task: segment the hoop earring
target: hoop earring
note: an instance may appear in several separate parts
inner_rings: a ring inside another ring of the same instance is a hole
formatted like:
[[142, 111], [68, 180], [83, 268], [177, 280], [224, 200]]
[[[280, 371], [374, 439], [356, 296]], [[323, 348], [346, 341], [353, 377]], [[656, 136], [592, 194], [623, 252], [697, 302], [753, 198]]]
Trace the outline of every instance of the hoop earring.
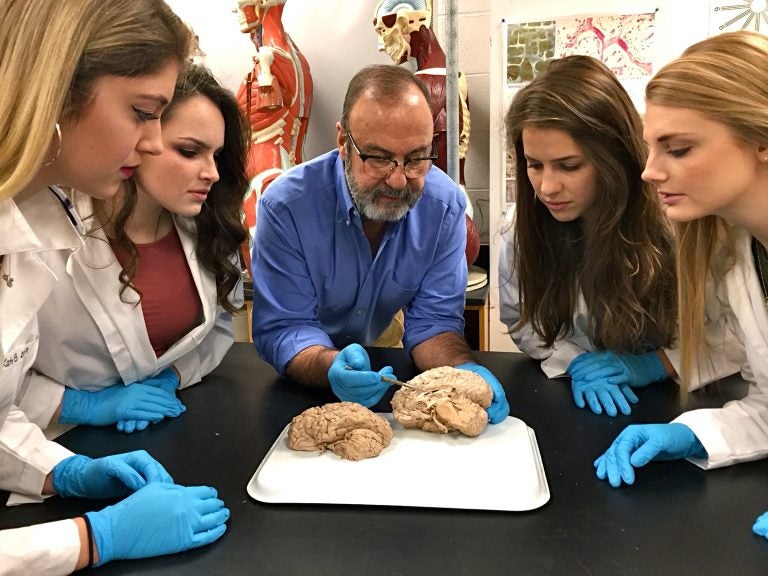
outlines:
[[55, 133], [57, 138], [58, 146], [55, 153], [51, 159], [47, 161], [42, 163], [41, 166], [46, 166], [50, 165], [56, 161], [60, 155], [62, 143], [62, 138], [61, 133], [60, 126], [58, 122], [56, 122], [55, 127]]

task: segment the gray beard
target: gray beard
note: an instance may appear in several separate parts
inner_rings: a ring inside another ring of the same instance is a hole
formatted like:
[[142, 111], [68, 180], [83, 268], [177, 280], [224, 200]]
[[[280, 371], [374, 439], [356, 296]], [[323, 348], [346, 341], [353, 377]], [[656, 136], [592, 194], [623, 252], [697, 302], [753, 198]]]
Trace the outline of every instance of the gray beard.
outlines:
[[[359, 213], [366, 219], [377, 222], [395, 222], [401, 220], [420, 198], [422, 194], [422, 189], [416, 189], [408, 182], [404, 188], [397, 190], [382, 182], [368, 189], [364, 189], [358, 182], [352, 173], [348, 163], [345, 167], [345, 173], [352, 200]], [[395, 205], [385, 207], [377, 206], [376, 201], [382, 194], [403, 200]]]

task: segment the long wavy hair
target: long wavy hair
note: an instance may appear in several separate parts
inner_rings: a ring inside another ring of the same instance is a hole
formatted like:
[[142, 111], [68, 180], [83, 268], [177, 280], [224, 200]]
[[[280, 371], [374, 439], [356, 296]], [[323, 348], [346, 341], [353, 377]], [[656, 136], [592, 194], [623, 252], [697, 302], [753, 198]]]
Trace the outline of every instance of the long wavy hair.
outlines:
[[[768, 147], [768, 37], [755, 32], [739, 31], [714, 36], [691, 46], [677, 59], [660, 70], [646, 87], [647, 103], [695, 110], [724, 125], [738, 138], [746, 142]], [[729, 223], [717, 216], [711, 215], [692, 221], [675, 224], [678, 279], [681, 366], [680, 375], [683, 383], [689, 384], [694, 369], [707, 359], [707, 343], [704, 336], [706, 290], [712, 287], [710, 280], [719, 281], [736, 259], [732, 233]]]
[[[516, 181], [516, 223], [514, 265], [518, 272], [521, 316], [516, 328], [529, 324], [547, 347], [574, 330], [573, 322], [580, 291], [588, 309], [588, 335], [596, 348], [635, 353], [672, 345], [676, 332], [676, 308], [673, 237], [655, 191], [640, 179], [646, 158], [641, 120], [628, 95], [609, 69], [597, 59], [585, 56], [571, 56], [551, 62], [546, 70], [516, 94], [506, 116], [507, 141], [513, 146], [518, 173]], [[572, 138], [595, 169], [597, 194], [588, 218], [565, 223], [557, 222], [537, 197], [524, 169], [527, 163], [522, 138], [525, 127], [562, 130]]]
[[[243, 199], [247, 190], [246, 159], [250, 133], [250, 129], [243, 117], [234, 95], [220, 84], [204, 66], [190, 63], [179, 74], [172, 101], [163, 113], [162, 122], [167, 122], [181, 105], [193, 96], [202, 95], [213, 103], [219, 110], [224, 118], [225, 130], [223, 147], [217, 157], [218, 181], [214, 183], [200, 212], [194, 219], [196, 230], [196, 254], [201, 265], [215, 276], [219, 304], [231, 313], [235, 310], [228, 297], [242, 275], [237, 264], [240, 246], [247, 237], [247, 232], [242, 223], [241, 212]], [[122, 300], [128, 288], [136, 292], [141, 300], [141, 293], [132, 283], [138, 266], [139, 254], [137, 248], [126, 232], [126, 225], [135, 208], [137, 197], [135, 181], [127, 180], [121, 204], [111, 219], [115, 243], [130, 255], [120, 274]]]
[[78, 118], [91, 100], [93, 84], [104, 75], [135, 77], [156, 73], [173, 61], [181, 64], [188, 56], [191, 44], [190, 31], [162, 0], [2, 0], [0, 6], [0, 141], [0, 200], [14, 196], [28, 184], [45, 161], [57, 121], [65, 117]]

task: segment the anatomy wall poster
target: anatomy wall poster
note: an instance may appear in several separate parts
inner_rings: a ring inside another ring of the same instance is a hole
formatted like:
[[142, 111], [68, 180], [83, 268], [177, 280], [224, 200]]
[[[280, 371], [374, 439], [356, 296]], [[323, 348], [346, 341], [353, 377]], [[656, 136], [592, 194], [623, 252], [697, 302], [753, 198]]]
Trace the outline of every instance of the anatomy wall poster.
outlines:
[[625, 15], [603, 15], [566, 17], [523, 23], [509, 23], [507, 27], [507, 82], [510, 87], [528, 82], [542, 70], [547, 60], [574, 54], [590, 55], [601, 60], [623, 81], [650, 77], [652, 71], [655, 12], [641, 14]]

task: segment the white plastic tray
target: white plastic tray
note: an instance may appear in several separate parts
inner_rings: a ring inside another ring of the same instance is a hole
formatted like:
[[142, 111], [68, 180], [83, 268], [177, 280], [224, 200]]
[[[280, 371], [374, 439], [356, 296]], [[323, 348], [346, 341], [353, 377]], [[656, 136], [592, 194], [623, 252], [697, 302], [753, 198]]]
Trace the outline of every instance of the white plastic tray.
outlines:
[[393, 420], [391, 414], [380, 414], [390, 421], [394, 434], [391, 443], [379, 456], [355, 462], [342, 459], [331, 452], [302, 452], [289, 449], [287, 442], [288, 426], [283, 430], [247, 485], [248, 494], [256, 500], [269, 503], [311, 503], [404, 506], [512, 511], [523, 511], [538, 508], [549, 500], [550, 494], [534, 432], [521, 420], [509, 416], [503, 423], [488, 426], [480, 436], [472, 439], [456, 433], [444, 435], [406, 429]]

